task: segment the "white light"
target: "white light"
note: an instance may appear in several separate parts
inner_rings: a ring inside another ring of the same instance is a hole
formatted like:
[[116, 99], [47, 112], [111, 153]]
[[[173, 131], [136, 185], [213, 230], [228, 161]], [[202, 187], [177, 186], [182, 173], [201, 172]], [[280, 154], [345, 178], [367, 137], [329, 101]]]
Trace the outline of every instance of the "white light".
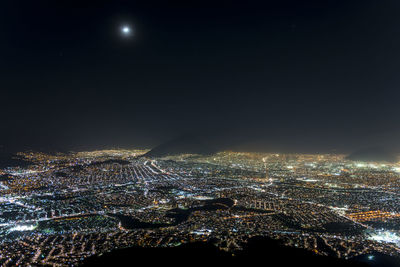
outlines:
[[128, 26], [123, 26], [121, 29], [121, 30], [124, 35], [128, 35], [131, 34], [131, 28]]
[[37, 227], [33, 225], [18, 225], [10, 229], [8, 230], [10, 231], [31, 231], [35, 229]]
[[380, 242], [389, 243], [393, 243], [397, 245], [398, 247], [400, 244], [400, 237], [396, 234], [392, 232], [388, 231], [380, 231], [376, 233], [372, 235], [371, 235], [369, 239], [372, 240]]
[[373, 260], [374, 259], [374, 255], [369, 255], [368, 258], [368, 260]]
[[376, 169], [379, 167], [377, 165], [373, 164], [369, 164], [369, 167], [372, 168]]

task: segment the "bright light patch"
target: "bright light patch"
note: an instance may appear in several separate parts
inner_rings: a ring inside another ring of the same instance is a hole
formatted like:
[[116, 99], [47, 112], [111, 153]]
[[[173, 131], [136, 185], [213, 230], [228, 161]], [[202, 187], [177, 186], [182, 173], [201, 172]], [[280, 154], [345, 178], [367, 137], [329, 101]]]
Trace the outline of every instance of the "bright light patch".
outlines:
[[122, 27], [121, 28], [121, 33], [126, 36], [127, 36], [131, 35], [132, 31], [132, 29], [128, 26], [124, 26]]
[[212, 232], [212, 230], [206, 229], [200, 229], [202, 230], [192, 231], [193, 234], [200, 235], [210, 235]]
[[385, 243], [393, 243], [397, 245], [398, 246], [400, 246], [400, 237], [396, 234], [392, 232], [388, 231], [380, 231], [371, 235], [369, 239], [372, 240]]
[[318, 182], [319, 180], [307, 178], [303, 177], [305, 178], [297, 178], [297, 180], [307, 182]]
[[339, 214], [343, 216], [345, 216], [345, 215], [348, 210], [348, 206], [346, 205], [343, 207], [333, 207], [331, 206], [330, 208]]
[[1, 182], [0, 183], [0, 189], [4, 189], [6, 190], [9, 188]]
[[374, 260], [375, 256], [374, 258], [374, 255], [369, 255], [368, 258], [368, 260]]
[[18, 225], [10, 229], [8, 230], [10, 231], [31, 231], [35, 229], [37, 227], [33, 225]]

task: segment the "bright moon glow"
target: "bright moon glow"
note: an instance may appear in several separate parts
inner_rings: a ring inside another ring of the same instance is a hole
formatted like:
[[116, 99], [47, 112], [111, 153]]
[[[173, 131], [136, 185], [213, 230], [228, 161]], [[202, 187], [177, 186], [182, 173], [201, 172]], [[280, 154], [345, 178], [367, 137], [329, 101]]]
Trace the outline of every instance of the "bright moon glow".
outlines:
[[123, 26], [122, 29], [121, 28], [123, 34], [125, 35], [129, 35], [131, 32], [131, 31], [130, 27], [126, 26]]

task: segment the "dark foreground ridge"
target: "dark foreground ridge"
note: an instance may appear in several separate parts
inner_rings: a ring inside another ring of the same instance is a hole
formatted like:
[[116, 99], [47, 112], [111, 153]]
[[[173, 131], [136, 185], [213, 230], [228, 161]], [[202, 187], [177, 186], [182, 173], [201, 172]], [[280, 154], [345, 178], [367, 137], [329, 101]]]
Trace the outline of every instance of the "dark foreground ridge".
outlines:
[[398, 159], [396, 155], [382, 148], [368, 148], [366, 149], [358, 150], [347, 156], [347, 159], [356, 161], [375, 162], [388, 162], [392, 163], [397, 162]]
[[198, 154], [205, 155], [212, 154], [218, 151], [201, 138], [197, 136], [191, 134], [187, 134], [162, 144], [154, 148], [145, 154], [145, 156], [150, 157], [160, 157], [172, 155], [187, 154]]
[[342, 266], [340, 267], [352, 266], [366, 267], [383, 266], [390, 267], [399, 266], [397, 261], [377, 262], [380, 258], [367, 261], [368, 257], [362, 257], [352, 260], [347, 260], [321, 256], [316, 255], [309, 251], [295, 248], [284, 247], [277, 241], [260, 237], [253, 237], [246, 246], [243, 251], [238, 251], [234, 256], [230, 253], [219, 249], [210, 242], [204, 243], [200, 242], [185, 244], [177, 247], [167, 248], [149, 248], [135, 247], [118, 250], [98, 256], [94, 256], [89, 258], [84, 261], [83, 266], [131, 266], [136, 265], [140, 262], [148, 264], [153, 267], [156, 264], [184, 266], [197, 265], [212, 265], [221, 264], [221, 266], [250, 266], [254, 263], [254, 266], [319, 266]]

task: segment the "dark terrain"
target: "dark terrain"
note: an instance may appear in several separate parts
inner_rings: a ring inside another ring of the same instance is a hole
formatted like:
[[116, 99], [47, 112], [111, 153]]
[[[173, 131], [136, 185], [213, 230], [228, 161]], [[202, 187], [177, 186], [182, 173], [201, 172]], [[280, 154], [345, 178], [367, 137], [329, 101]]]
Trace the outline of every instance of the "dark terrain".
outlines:
[[203, 139], [197, 136], [191, 134], [187, 134], [177, 138], [164, 143], [159, 145], [155, 147], [145, 154], [145, 156], [150, 157], [160, 157], [172, 155], [187, 154], [195, 154], [208, 155], [217, 152], [217, 150]]
[[364, 255], [351, 260], [338, 259], [333, 257], [327, 257], [315, 255], [311, 252], [295, 248], [283, 247], [278, 241], [260, 237], [253, 237], [242, 251], [238, 251], [234, 255], [219, 249], [210, 242], [205, 243], [201, 242], [191, 243], [169, 248], [149, 248], [135, 247], [118, 250], [98, 256], [90, 257], [84, 261], [83, 266], [134, 266], [139, 262], [153, 266], [157, 264], [166, 265], [188, 266], [193, 265], [232, 266], [316, 266], [320, 267], [339, 266], [344, 267], [348, 266], [371, 267], [379, 266], [390, 267], [399, 266], [398, 260], [390, 257], [382, 257], [375, 255], [373, 260], [368, 259], [368, 255]]

